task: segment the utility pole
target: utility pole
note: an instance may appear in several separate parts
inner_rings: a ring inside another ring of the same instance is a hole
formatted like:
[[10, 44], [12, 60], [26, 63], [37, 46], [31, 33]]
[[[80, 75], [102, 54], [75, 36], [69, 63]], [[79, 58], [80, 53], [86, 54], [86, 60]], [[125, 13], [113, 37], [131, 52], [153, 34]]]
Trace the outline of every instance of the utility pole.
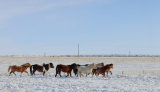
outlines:
[[78, 58], [79, 56], [79, 43], [78, 45]]
[[130, 50], [128, 56], [132, 55], [131, 54]]
[[46, 57], [46, 53], [44, 53], [44, 57]]

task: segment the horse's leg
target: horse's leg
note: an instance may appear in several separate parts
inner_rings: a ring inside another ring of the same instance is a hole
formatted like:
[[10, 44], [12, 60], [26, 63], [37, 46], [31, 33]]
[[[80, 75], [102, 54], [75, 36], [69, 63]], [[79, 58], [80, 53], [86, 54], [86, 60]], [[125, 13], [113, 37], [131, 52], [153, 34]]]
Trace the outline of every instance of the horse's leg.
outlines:
[[75, 76], [79, 77], [76, 75], [78, 75], [76, 71]]
[[66, 77], [70, 76], [69, 75], [68, 71], [67, 73], [67, 76]]
[[55, 78], [57, 75], [57, 70], [56, 73]]
[[69, 74], [68, 72], [66, 77], [70, 76], [69, 75]]
[[96, 78], [98, 75], [99, 74], [95, 72]]
[[81, 75], [83, 76], [82, 72]]
[[23, 71], [28, 74], [29, 77], [29, 75], [27, 71]]
[[89, 73], [86, 73], [86, 78], [88, 74]]
[[59, 71], [56, 71], [56, 73], [55, 77], [56, 77], [58, 73], [60, 76]]
[[13, 72], [15, 75], [16, 76], [15, 72]]
[[78, 73], [80, 76], [81, 78], [81, 73], [79, 71]]
[[79, 72], [81, 78], [82, 74], [80, 71], [80, 74]]
[[108, 76], [108, 70], [107, 72], [107, 78]]
[[96, 77], [98, 77], [98, 73], [95, 73]]
[[33, 74], [35, 75], [36, 70], [37, 69], [33, 70]]
[[45, 71], [43, 71], [43, 77], [45, 75]]
[[72, 77], [71, 72], [71, 70], [68, 74], [69, 77], [69, 74], [71, 78]]
[[75, 76], [78, 77], [77, 75], [79, 74], [75, 73]]
[[56, 73], [55, 78], [57, 76], [58, 72], [58, 70], [56, 70]]
[[59, 71], [59, 74], [61, 78], [61, 71]]
[[110, 71], [111, 76], [112, 74], [112, 72]]
[[95, 73], [92, 69], [92, 78]]
[[70, 77], [72, 77], [71, 71], [70, 73]]
[[101, 74], [103, 74], [103, 77], [107, 77], [105, 76], [105, 72]]
[[74, 71], [75, 76], [79, 77], [76, 75], [78, 75], [77, 72]]
[[22, 73], [23, 73], [22, 71], [20, 76], [22, 77]]
[[12, 70], [9, 75], [10, 76], [12, 72], [13, 74], [13, 72]]
[[94, 74], [95, 73], [92, 73], [92, 78]]

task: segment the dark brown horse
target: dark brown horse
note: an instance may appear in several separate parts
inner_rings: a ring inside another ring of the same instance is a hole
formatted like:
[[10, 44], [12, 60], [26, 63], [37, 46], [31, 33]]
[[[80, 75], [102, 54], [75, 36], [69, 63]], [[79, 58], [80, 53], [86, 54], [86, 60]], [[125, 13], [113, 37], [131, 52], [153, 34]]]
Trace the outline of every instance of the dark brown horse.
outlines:
[[92, 70], [92, 78], [95, 73], [95, 76], [98, 72], [98, 74], [102, 74], [103, 76], [104, 78], [105, 76], [105, 72], [107, 72], [107, 78], [108, 76], [108, 72], [110, 72], [112, 76], [112, 72], [110, 71], [111, 67], [113, 70], [113, 64], [108, 64], [103, 67], [95, 69]]
[[9, 75], [10, 77], [11, 73], [14, 73], [16, 77], [15, 71], [16, 72], [21, 72], [21, 77], [23, 72], [24, 72], [28, 74], [29, 77], [29, 75], [27, 71], [26, 71], [28, 67], [32, 66], [29, 64], [31, 63], [28, 63], [24, 64], [20, 66], [15, 65], [11, 66], [11, 64], [8, 68], [8, 73], [11, 69], [11, 71]]
[[74, 63], [70, 65], [65, 65], [61, 64], [57, 65], [56, 69], [56, 73], [55, 78], [57, 75], [58, 74], [59, 74], [61, 78], [61, 70], [63, 72], [67, 72], [67, 76], [65, 77], [68, 77], [70, 73], [70, 77], [72, 77], [71, 73], [72, 71], [72, 69], [77, 69], [77, 65]]
[[[30, 74], [33, 75], [34, 73], [34, 76], [36, 71], [41, 72], [43, 72], [43, 76], [44, 76], [46, 71], [47, 72], [49, 73], [50, 76], [50, 73], [48, 71], [49, 71], [49, 68], [54, 68], [54, 65], [52, 63], [46, 64], [43, 63], [43, 66], [36, 64], [31, 66], [30, 69]], [[32, 69], [33, 69], [33, 70], [32, 71]]]

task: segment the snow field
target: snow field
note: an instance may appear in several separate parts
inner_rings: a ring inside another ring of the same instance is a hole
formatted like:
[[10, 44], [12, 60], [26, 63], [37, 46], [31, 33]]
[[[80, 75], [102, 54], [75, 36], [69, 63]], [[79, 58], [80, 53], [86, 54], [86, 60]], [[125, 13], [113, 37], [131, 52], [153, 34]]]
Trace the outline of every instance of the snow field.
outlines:
[[[23, 73], [21, 78], [19, 73], [15, 72], [17, 76], [13, 75], [9, 76], [7, 70], [9, 65], [15, 65], [13, 64], [20, 65], [26, 63], [26, 58], [18, 58], [14, 59], [10, 58], [6, 59], [0, 58], [0, 92], [105, 92], [116, 91], [121, 92], [125, 91], [132, 92], [134, 91], [139, 92], [148, 92], [148, 91], [152, 92], [156, 92], [160, 91], [160, 71], [159, 73], [160, 67], [160, 62], [146, 61], [147, 62], [141, 61], [137, 61], [135, 58], [135, 61], [110, 61], [106, 60], [100, 61], [79, 61], [69, 60], [57, 61], [41, 59], [33, 59], [27, 60], [29, 63], [34, 64], [40, 64], [52, 62], [56, 68], [57, 63], [58, 64], [73, 64], [71, 63], [86, 64], [103, 62], [106, 64], [113, 63], [115, 68], [110, 70], [113, 72], [113, 76], [109, 74], [109, 77], [105, 78], [102, 78], [102, 75], [98, 76], [99, 77], [94, 76], [92, 79], [90, 74], [88, 77], [76, 77], [72, 72], [72, 77], [65, 77], [66, 75], [65, 73], [61, 73], [63, 77], [59, 77], [59, 74], [56, 78], [54, 75], [55, 75], [55, 67], [54, 69], [52, 68], [49, 70], [51, 74], [51, 76], [50, 77], [47, 73], [45, 77], [40, 73], [36, 72], [36, 76], [28, 76], [27, 74]], [[26, 70], [29, 72], [29, 69]]]

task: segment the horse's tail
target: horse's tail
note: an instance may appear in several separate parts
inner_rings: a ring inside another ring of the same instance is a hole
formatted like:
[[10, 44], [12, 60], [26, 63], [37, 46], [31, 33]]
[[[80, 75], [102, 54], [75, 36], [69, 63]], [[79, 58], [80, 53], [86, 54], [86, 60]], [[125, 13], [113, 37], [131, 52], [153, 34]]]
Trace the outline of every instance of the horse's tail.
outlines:
[[33, 75], [33, 71], [32, 70], [33, 64], [30, 68], [30, 75]]
[[56, 73], [55, 78], [57, 76], [58, 72], [58, 64], [56, 67]]
[[11, 64], [8, 68], [8, 73], [12, 67]]

